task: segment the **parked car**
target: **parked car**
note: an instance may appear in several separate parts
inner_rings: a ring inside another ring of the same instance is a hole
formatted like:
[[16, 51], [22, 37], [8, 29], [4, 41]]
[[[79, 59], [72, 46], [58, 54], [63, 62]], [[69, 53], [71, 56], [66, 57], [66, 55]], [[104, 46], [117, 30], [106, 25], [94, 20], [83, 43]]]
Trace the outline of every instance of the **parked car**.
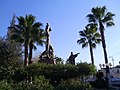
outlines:
[[111, 78], [111, 82], [120, 82], [120, 78]]

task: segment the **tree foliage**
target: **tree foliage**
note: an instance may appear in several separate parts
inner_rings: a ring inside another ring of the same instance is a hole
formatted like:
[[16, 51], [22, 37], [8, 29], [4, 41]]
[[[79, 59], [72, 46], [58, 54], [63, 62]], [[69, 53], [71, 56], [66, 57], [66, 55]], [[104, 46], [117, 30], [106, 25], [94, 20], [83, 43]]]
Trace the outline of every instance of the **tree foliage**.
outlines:
[[9, 79], [13, 73], [15, 69], [21, 67], [22, 65], [22, 50], [20, 45], [14, 42], [12, 42], [4, 38], [0, 38], [0, 79]]
[[9, 27], [9, 31], [11, 36], [11, 39], [15, 40], [17, 42], [21, 43], [24, 47], [24, 66], [28, 66], [27, 65], [32, 63], [32, 55], [33, 49], [36, 49], [35, 43], [40, 44], [38, 45], [42, 45], [44, 41], [43, 38], [44, 40], [44, 33], [43, 31], [45, 30], [41, 29], [42, 23], [38, 22], [36, 22], [35, 18], [36, 17], [31, 14], [30, 15], [26, 15], [24, 18], [23, 16], [17, 17], [18, 23], [13, 25]]
[[0, 67], [2, 67], [6, 69], [18, 67], [22, 64], [22, 50], [20, 46], [18, 46], [20, 45], [14, 42], [11, 42], [8, 40], [4, 38], [0, 38]]

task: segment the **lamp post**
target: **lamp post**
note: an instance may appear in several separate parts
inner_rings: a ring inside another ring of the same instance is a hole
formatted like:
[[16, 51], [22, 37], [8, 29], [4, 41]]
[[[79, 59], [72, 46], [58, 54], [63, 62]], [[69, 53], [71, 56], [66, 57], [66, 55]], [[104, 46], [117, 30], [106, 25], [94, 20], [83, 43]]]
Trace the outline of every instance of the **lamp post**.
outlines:
[[113, 56], [110, 56], [108, 57], [112, 59], [113, 66], [114, 68], [114, 61]]
[[110, 66], [111, 68], [112, 64], [110, 63], [108, 64], [99, 64], [99, 65], [101, 69], [107, 67], [105, 66]]
[[[108, 67], [109, 69], [109, 65], [111, 68], [112, 64], [111, 63], [107, 64], [99, 64], [100, 67], [102, 71], [104, 68], [105, 70], [108, 69], [103, 67]], [[106, 82], [108, 77], [109, 88], [110, 86], [111, 88], [111, 83], [110, 76], [110, 72], [109, 70], [109, 75], [107, 76], [106, 74], [107, 79], [106, 77]], [[104, 72], [104, 71], [103, 70], [103, 72]], [[108, 90], [108, 89], [107, 88], [107, 90]]]

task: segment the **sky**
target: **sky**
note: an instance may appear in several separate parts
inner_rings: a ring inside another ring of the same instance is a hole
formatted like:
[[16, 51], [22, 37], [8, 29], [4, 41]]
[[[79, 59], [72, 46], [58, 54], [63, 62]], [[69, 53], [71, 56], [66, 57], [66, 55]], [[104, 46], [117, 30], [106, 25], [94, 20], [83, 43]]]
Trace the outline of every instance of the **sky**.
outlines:
[[[19, 17], [20, 16], [24, 16], [27, 14], [31, 14], [35, 16], [36, 17], [36, 21], [39, 22], [43, 23], [43, 27], [42, 28], [44, 29], [46, 25], [46, 23], [49, 23], [50, 24], [52, 29], [51, 34], [51, 44], [54, 48], [54, 54], [66, 61], [72, 51], [74, 54], [79, 52], [80, 53], [76, 59], [76, 63], [81, 62], [86, 62], [91, 63], [90, 56], [89, 47], [83, 48], [80, 47], [82, 46], [77, 44], [77, 40], [80, 38], [79, 33], [79, 31], [83, 30], [84, 28], [88, 23], [86, 16], [87, 15], [91, 13], [91, 10], [93, 7], [100, 6], [100, 7], [105, 6], [107, 7], [107, 11], [109, 11], [115, 14], [114, 20], [115, 24], [115, 26], [108, 28], [106, 28], [105, 32], [105, 36], [107, 48], [107, 52], [109, 61], [109, 63], [112, 63], [112, 58], [109, 57], [113, 57], [115, 66], [116, 65], [118, 65], [120, 60], [120, 13], [119, 9], [120, 10], [119, 0], [1, 0], [0, 3], [1, 8], [0, 9], [0, 36], [5, 36], [7, 33], [7, 28], [10, 24], [11, 19], [14, 14]], [[101, 45], [97, 45], [97, 47], [94, 51], [95, 64], [99, 69], [99, 64], [103, 64], [105, 62], [104, 57], [103, 51], [102, 49], [102, 45], [100, 44]], [[37, 51], [34, 52], [34, 56], [36, 56], [43, 52], [45, 48], [43, 47], [38, 47]]]

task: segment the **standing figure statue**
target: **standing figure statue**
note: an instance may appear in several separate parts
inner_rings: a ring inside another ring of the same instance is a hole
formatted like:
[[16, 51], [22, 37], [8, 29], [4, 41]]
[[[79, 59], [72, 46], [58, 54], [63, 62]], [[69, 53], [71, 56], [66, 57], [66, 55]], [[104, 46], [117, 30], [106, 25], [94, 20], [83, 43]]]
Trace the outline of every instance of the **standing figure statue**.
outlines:
[[45, 30], [47, 39], [46, 37], [46, 51], [49, 51], [50, 43], [50, 33], [51, 29], [48, 23], [47, 24]]
[[44, 52], [40, 55], [40, 58], [39, 62], [48, 63], [54, 64], [54, 51], [52, 45], [50, 45], [50, 33], [51, 29], [48, 23], [47, 24], [45, 29], [46, 39], [46, 48]]
[[74, 55], [72, 51], [71, 54], [72, 55], [70, 55], [68, 60], [70, 64], [76, 65], [75, 64], [75, 59], [78, 55], [80, 53], [75, 54]]

